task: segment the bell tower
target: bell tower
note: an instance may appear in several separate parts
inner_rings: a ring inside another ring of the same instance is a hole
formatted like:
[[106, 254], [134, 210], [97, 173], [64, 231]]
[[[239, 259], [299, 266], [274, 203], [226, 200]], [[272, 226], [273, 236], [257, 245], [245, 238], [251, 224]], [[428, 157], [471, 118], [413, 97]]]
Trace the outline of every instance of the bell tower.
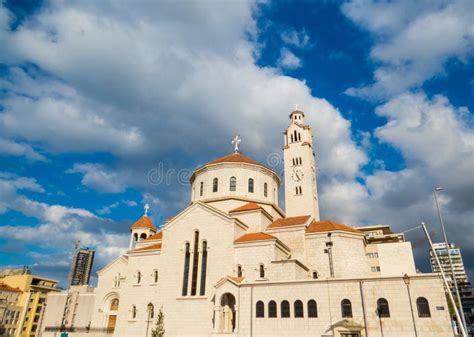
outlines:
[[311, 127], [303, 122], [305, 116], [303, 112], [296, 109], [290, 115], [290, 124], [284, 132], [284, 148], [283, 146], [284, 162], [285, 196], [285, 202], [286, 216], [289, 217], [305, 215], [309, 215], [316, 220], [320, 221], [317, 187], [316, 165], [313, 144], [313, 139]]

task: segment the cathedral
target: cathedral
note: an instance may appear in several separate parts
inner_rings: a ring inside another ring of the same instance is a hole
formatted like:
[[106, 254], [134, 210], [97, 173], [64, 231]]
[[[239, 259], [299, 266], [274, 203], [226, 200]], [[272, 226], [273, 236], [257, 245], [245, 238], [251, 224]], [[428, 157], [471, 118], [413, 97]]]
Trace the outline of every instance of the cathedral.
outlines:
[[105, 335], [117, 337], [150, 336], [159, 312], [164, 314], [165, 336], [207, 337], [212, 336], [326, 336], [343, 337], [392, 336], [441, 337], [452, 336], [449, 311], [442, 282], [437, 274], [417, 272], [410, 243], [400, 234], [393, 233], [386, 224], [358, 228], [328, 220], [320, 220], [315, 153], [311, 126], [305, 123], [305, 113], [295, 110], [289, 116], [289, 125], [284, 132], [283, 150], [285, 211], [278, 204], [281, 179], [274, 170], [242, 154], [239, 149], [240, 138], [234, 138], [234, 152], [195, 169], [190, 179], [190, 203], [186, 208], [166, 221], [158, 230], [146, 214], [131, 226], [129, 250], [99, 271], [88, 336], [100, 335], [99, 331], [106, 331]]

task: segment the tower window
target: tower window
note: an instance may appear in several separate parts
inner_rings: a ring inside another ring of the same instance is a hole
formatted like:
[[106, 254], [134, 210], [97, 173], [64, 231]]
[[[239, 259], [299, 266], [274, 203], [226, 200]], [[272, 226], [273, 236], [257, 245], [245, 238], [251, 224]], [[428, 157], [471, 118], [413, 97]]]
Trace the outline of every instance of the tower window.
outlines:
[[302, 188], [301, 186], [297, 186], [295, 187], [296, 195], [301, 195], [302, 193]]
[[203, 240], [202, 247], [202, 252], [201, 271], [201, 278], [200, 291], [200, 295], [203, 296], [205, 295], [206, 282], [207, 262], [207, 242]]
[[312, 278], [314, 279], [318, 279], [318, 275], [317, 271], [313, 271], [312, 274]]
[[264, 183], [264, 197], [267, 197], [268, 195], [268, 184], [266, 183]]
[[213, 181], [213, 192], [217, 192], [218, 190], [218, 178], [214, 178]]
[[248, 191], [249, 193], [253, 193], [254, 191], [254, 180], [253, 178], [249, 178], [248, 181]]
[[190, 244], [188, 243], [186, 243], [185, 248], [185, 259], [184, 266], [183, 279], [182, 292], [182, 296], [186, 296], [187, 294], [188, 283], [189, 273], [190, 253]]
[[292, 135], [291, 133], [290, 140], [291, 138], [291, 143], [295, 142], [294, 141], [293, 133]]
[[140, 284], [141, 280], [141, 278], [142, 276], [140, 271], [137, 271], [137, 284]]
[[242, 277], [242, 267], [243, 266], [239, 265], [237, 267], [237, 277]]
[[296, 164], [295, 158], [293, 158], [292, 161], [293, 162], [293, 166], [297, 165]]
[[200, 182], [200, 196], [203, 196], [204, 184], [203, 182]]
[[229, 184], [229, 190], [232, 191], [236, 191], [236, 177], [232, 176], [230, 179]]
[[157, 283], [158, 281], [158, 270], [154, 270], [154, 282]]
[[132, 314], [132, 319], [135, 319], [136, 318], [137, 310], [135, 305], [133, 305], [131, 310]]
[[298, 135], [298, 141], [301, 141], [301, 134], [300, 133], [296, 134]]
[[259, 276], [260, 278], [264, 278], [265, 276], [265, 269], [263, 264], [260, 264], [259, 267]]

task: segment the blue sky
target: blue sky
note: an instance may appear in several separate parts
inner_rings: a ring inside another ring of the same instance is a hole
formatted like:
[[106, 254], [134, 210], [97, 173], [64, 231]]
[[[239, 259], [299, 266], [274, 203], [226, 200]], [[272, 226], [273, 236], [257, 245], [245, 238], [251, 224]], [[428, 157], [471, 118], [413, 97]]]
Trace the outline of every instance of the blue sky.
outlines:
[[[441, 239], [432, 190], [443, 185], [440, 200], [450, 239], [461, 246], [468, 271], [473, 276], [474, 162], [473, 103], [474, 81], [472, 1], [250, 1], [229, 2], [203, 1], [164, 2], [86, 1], [0, 1], [0, 209], [0, 266], [31, 266], [35, 272], [65, 281], [67, 276], [70, 251], [76, 238], [97, 250], [95, 270], [120, 254], [127, 247], [129, 226], [142, 215], [144, 202], [151, 204], [151, 217], [157, 225], [189, 204], [189, 188], [185, 179], [195, 167], [231, 151], [230, 139], [235, 132], [243, 136], [243, 153], [265, 163], [272, 153], [281, 154], [281, 134], [288, 123], [288, 114], [297, 103], [314, 129], [317, 154], [322, 217], [353, 225], [388, 223], [397, 231], [408, 230], [424, 220], [434, 232], [435, 240]], [[410, 232], [407, 237], [414, 242], [417, 267], [428, 272], [427, 249], [420, 233]], [[160, 184], [149, 182], [150, 172], [169, 175]]]

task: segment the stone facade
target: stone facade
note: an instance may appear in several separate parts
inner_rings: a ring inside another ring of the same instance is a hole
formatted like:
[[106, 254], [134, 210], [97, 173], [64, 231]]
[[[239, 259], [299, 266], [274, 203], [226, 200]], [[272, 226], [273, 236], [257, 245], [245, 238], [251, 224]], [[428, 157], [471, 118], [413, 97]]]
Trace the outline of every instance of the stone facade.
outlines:
[[[314, 166], [311, 128], [304, 124], [303, 113], [296, 111], [291, 114], [291, 123], [285, 135], [285, 178], [293, 174], [297, 167], [310, 179], [298, 180], [303, 192], [295, 196], [293, 183], [286, 185], [287, 216], [278, 206], [279, 177], [272, 170], [237, 152], [211, 162], [197, 169], [191, 179], [191, 205], [164, 223], [159, 232], [151, 223], [146, 214], [132, 226], [131, 249], [100, 271], [91, 321], [91, 332], [94, 336], [113, 332], [113, 337], [150, 336], [159, 310], [164, 313], [166, 336], [382, 336], [415, 336], [434, 336], [445, 337], [451, 334], [450, 320], [442, 284], [437, 274], [416, 274], [410, 245], [370, 244], [362, 231], [330, 221], [320, 221]], [[370, 267], [374, 264], [367, 255], [372, 252], [380, 253], [377, 262], [384, 271], [374, 275]], [[302, 132], [302, 138], [289, 138], [295, 131]], [[133, 237], [134, 233], [146, 233], [140, 241]], [[302, 158], [294, 162], [293, 157]]]

